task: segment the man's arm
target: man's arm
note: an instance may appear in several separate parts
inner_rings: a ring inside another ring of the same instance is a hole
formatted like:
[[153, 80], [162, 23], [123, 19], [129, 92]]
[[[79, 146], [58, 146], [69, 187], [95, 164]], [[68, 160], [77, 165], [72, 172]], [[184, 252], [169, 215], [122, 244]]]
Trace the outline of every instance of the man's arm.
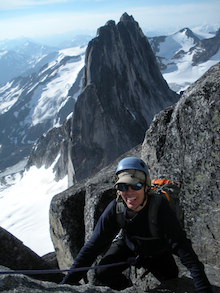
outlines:
[[213, 293], [211, 286], [204, 271], [204, 265], [199, 261], [198, 257], [194, 251], [190, 242], [187, 238], [185, 233], [182, 228], [172, 209], [166, 201], [167, 200], [162, 200], [162, 202], [158, 212], [158, 223], [163, 232], [165, 238], [172, 250], [174, 254], [177, 254], [180, 258], [182, 262], [187, 268], [190, 272], [194, 282], [195, 287], [198, 292], [205, 293]]
[[[116, 219], [115, 210], [116, 210], [115, 205], [115, 199], [107, 207], [99, 219], [94, 230], [92, 235], [90, 239], [82, 248], [78, 254], [71, 268], [72, 269], [80, 268], [85, 267], [90, 267], [95, 260], [97, 256], [103, 252], [111, 243], [117, 233], [118, 233], [119, 229]], [[68, 283], [69, 284], [77, 284], [85, 275], [88, 271], [84, 271], [80, 272], [70, 272], [66, 275], [61, 283], [62, 284]]]

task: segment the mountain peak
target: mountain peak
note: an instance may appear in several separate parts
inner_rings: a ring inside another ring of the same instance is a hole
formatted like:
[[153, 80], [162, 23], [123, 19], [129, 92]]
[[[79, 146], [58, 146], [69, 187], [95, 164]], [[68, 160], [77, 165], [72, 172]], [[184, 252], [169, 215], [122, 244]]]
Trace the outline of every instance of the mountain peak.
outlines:
[[194, 39], [195, 44], [196, 43], [199, 42], [199, 38], [197, 37], [196, 36], [193, 32], [193, 31], [188, 28], [183, 28], [185, 29], [182, 29], [178, 32], [183, 33], [185, 33], [186, 36], [190, 38]]
[[133, 18], [126, 13], [122, 15], [121, 20], [117, 25], [112, 21], [108, 22], [107, 25], [99, 29], [99, 35], [89, 43], [86, 53], [81, 96], [79, 96], [75, 106], [72, 127], [72, 161], [75, 169], [77, 181], [95, 173], [111, 161], [140, 143], [143, 139], [145, 131], [149, 126], [155, 114], [164, 108], [174, 103], [178, 100], [178, 95], [171, 91], [162, 76], [159, 70], [156, 59], [152, 51], [151, 47], [138, 24]]
[[109, 20], [106, 24], [105, 26], [115, 26], [115, 21], [111, 20]]
[[134, 22], [135, 21], [132, 15], [130, 17], [126, 12], [121, 16], [120, 21], [123, 22], [131, 21]]

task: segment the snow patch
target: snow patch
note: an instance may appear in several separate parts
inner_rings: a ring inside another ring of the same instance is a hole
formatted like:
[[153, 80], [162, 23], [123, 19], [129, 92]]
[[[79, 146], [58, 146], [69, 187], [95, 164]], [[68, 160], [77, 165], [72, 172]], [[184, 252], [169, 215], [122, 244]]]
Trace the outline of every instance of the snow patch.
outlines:
[[176, 63], [177, 68], [178, 69], [172, 72], [167, 72], [163, 73], [163, 77], [167, 82], [172, 90], [174, 90], [178, 92], [185, 90], [189, 85], [193, 83], [197, 80], [208, 70], [213, 66], [219, 62], [220, 58], [220, 51], [219, 49], [218, 53], [211, 57], [208, 61], [201, 63], [196, 66], [192, 66], [191, 64], [192, 56], [194, 55], [187, 54], [184, 58], [183, 57], [181, 62]]
[[66, 119], [69, 120], [72, 118], [73, 114], [73, 112], [71, 112], [67, 117]]
[[0, 225], [19, 239], [27, 246], [41, 256], [54, 250], [49, 231], [49, 208], [52, 197], [68, 188], [68, 180], [67, 176], [58, 182], [55, 181], [53, 170], [56, 161], [47, 170], [44, 166], [39, 169], [33, 165], [29, 171], [25, 171], [23, 177], [16, 175], [13, 180], [10, 174], [7, 177], [8, 184], [12, 180], [13, 185], [0, 192]]
[[6, 85], [0, 88], [0, 94], [5, 93], [1, 96], [0, 97], [0, 114], [4, 114], [6, 112], [16, 103], [20, 96], [23, 90], [19, 89], [19, 83], [15, 88], [11, 87], [12, 83], [13, 82], [9, 83], [9, 81]]
[[134, 120], [136, 120], [136, 116], [126, 107], [127, 110], [131, 115]]
[[[84, 55], [77, 59], [73, 62], [67, 62], [66, 65], [62, 66], [55, 72], [53, 72], [53, 79], [49, 82], [47, 84], [38, 86], [33, 95], [30, 106], [32, 110], [27, 118], [24, 122], [33, 126], [39, 123], [42, 123], [48, 119], [53, 120], [55, 116], [64, 105], [67, 101], [68, 93], [71, 87], [75, 82], [79, 72], [84, 66]], [[74, 98], [76, 99], [80, 93], [80, 90]]]
[[7, 54], [8, 51], [2, 51], [4, 52], [0, 52], [0, 58], [1, 58], [6, 54]]

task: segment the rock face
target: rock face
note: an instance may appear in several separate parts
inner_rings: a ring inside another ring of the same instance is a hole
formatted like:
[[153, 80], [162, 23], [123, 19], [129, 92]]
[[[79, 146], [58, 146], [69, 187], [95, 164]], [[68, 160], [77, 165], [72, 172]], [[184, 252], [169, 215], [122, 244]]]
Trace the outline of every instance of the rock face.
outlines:
[[149, 164], [151, 177], [157, 177], [160, 173], [173, 180], [182, 182], [181, 197], [185, 211], [185, 220], [186, 228], [197, 252], [204, 261], [218, 266], [220, 262], [219, 247], [220, 236], [219, 227], [220, 211], [219, 207], [220, 199], [220, 181], [219, 177], [220, 171], [220, 158], [219, 154], [220, 136], [220, 102], [219, 98], [220, 94], [220, 62], [213, 67], [187, 90], [176, 105], [165, 110], [157, 115], [146, 134], [144, 142], [142, 146], [142, 158]]
[[70, 120], [64, 122], [63, 126], [56, 128], [56, 127], [49, 131], [48, 131], [47, 135], [41, 135], [38, 141], [37, 145], [33, 150], [26, 166], [28, 170], [33, 164], [39, 169], [43, 164], [47, 169], [55, 161], [59, 159], [58, 163], [54, 166], [55, 176], [57, 181], [65, 176], [68, 172], [69, 161], [72, 167], [72, 163], [68, 160], [69, 138], [69, 134]]
[[[133, 18], [125, 13], [117, 25], [112, 20], [98, 30], [97, 35], [89, 44], [86, 53], [82, 90], [76, 102], [72, 119], [64, 123], [59, 135], [56, 140], [57, 130], [51, 130], [47, 137], [42, 137], [30, 158], [29, 165], [48, 160], [48, 153], [52, 152], [52, 157], [61, 154], [56, 168], [62, 171], [57, 175], [59, 179], [68, 172], [70, 179], [70, 186], [73, 182], [72, 177], [76, 182], [93, 175], [124, 153], [143, 141], [145, 131], [149, 126], [155, 114], [176, 102], [180, 98], [177, 94], [170, 90], [160, 72], [154, 55], [147, 39]], [[58, 147], [56, 153], [49, 147], [55, 143]], [[47, 142], [47, 147], [43, 146], [42, 141]], [[55, 135], [50, 133], [55, 131]]]
[[[218, 227], [220, 219], [219, 212], [219, 187], [220, 163], [219, 159], [220, 123], [219, 111], [220, 107], [219, 97], [220, 93], [220, 64], [217, 64], [185, 92], [177, 104], [162, 111], [155, 117], [145, 137], [143, 144], [138, 146], [118, 159], [109, 166], [103, 169], [95, 176], [79, 183], [62, 193], [54, 197], [52, 201], [50, 214], [51, 220], [51, 233], [57, 253], [58, 261], [62, 267], [70, 266], [80, 246], [80, 242], [87, 241], [93, 231], [95, 223], [107, 204], [116, 195], [113, 188], [113, 178], [117, 163], [122, 157], [131, 155], [140, 156], [147, 162], [150, 170], [151, 177], [157, 177], [161, 174], [174, 181], [182, 181], [181, 196], [185, 214], [185, 228], [196, 252], [203, 262], [213, 266], [219, 266], [219, 246], [220, 236]], [[77, 209], [71, 205], [77, 205], [76, 199], [81, 195], [84, 190], [80, 205], [84, 205], [84, 219], [85, 239], [79, 239], [76, 228], [74, 231], [75, 235], [73, 239], [68, 232], [73, 225], [77, 225], [78, 219], [82, 219], [83, 215], [75, 217], [73, 214], [83, 210], [83, 206]], [[64, 212], [69, 215], [69, 219], [63, 217]]]
[[[0, 227], [0, 237], [1, 241], [0, 258], [0, 265], [7, 267], [13, 270], [26, 270], [24, 271], [33, 270], [49, 270], [56, 269], [56, 267], [51, 265], [51, 264], [40, 257], [27, 247], [18, 239], [4, 229]], [[63, 279], [63, 274], [59, 273], [55, 274], [45, 274], [36, 274], [31, 276], [40, 280], [44, 280], [58, 283]], [[0, 291], [2, 289], [0, 284]]]
[[[78, 286], [62, 285], [58, 285], [54, 283], [49, 282], [45, 282], [39, 281], [23, 275], [15, 274], [17, 275], [0, 275], [0, 291], [4, 293], [13, 293], [17, 292], [28, 293], [43, 293], [47, 292], [54, 293], [60, 292], [65, 293], [87, 293], [91, 292], [96, 293], [112, 293], [116, 292], [133, 293], [142, 293], [146, 292], [157, 293], [161, 292], [172, 293], [195, 293], [197, 292], [193, 289], [192, 280], [187, 277], [184, 277], [178, 280], [167, 281], [162, 284], [157, 288], [144, 290], [137, 286], [134, 286], [121, 291], [113, 290], [107, 287], [95, 286], [90, 284]], [[216, 286], [212, 286], [215, 293], [219, 293], [220, 291], [219, 287], [217, 285], [219, 283], [214, 281], [218, 279], [214, 275], [218, 270], [211, 270], [209, 275], [213, 277], [213, 280], [216, 284]], [[0, 266], [0, 270], [7, 270], [7, 268]]]
[[193, 60], [193, 65], [195, 65], [199, 63], [199, 62], [203, 62], [207, 61], [210, 57], [215, 55], [218, 51], [220, 46], [220, 29], [219, 29], [215, 37], [208, 39], [206, 39], [199, 41], [197, 51], [195, 55], [194, 53]]

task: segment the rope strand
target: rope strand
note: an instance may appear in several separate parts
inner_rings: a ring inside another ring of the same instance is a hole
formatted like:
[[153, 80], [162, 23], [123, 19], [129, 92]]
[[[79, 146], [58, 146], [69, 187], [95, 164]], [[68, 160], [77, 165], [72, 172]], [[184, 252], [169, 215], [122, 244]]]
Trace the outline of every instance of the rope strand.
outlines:
[[120, 262], [111, 264], [101, 265], [90, 267], [84, 267], [72, 269], [67, 269], [61, 270], [57, 269], [43, 270], [16, 270], [0, 271], [0, 275], [7, 274], [5, 275], [12, 274], [25, 274], [29, 275], [34, 274], [54, 274], [68, 272], [72, 272], [87, 271], [93, 269], [108, 267], [118, 266], [128, 264], [130, 264], [130, 268], [133, 265], [135, 265], [138, 257], [134, 258], [128, 258], [128, 260], [124, 262]]

